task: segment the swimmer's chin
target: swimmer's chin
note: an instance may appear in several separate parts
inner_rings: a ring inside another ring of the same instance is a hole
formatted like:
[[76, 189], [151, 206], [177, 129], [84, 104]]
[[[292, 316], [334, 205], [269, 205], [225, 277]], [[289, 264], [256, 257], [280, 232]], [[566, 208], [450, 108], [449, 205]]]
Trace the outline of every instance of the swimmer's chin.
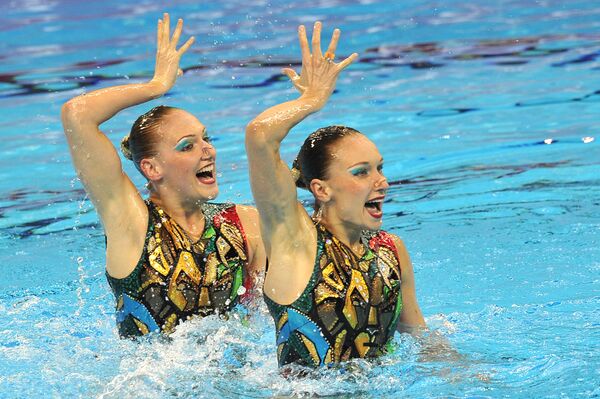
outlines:
[[217, 187], [214, 192], [208, 195], [207, 197], [207, 201], [212, 201], [216, 199], [219, 193], [219, 191], [218, 187]]

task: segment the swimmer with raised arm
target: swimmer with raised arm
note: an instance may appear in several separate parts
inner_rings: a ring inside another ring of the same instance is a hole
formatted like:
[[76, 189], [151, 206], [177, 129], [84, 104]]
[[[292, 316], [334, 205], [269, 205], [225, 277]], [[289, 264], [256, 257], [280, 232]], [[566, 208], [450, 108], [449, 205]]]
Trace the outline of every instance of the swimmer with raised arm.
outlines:
[[[320, 41], [321, 23], [314, 24], [311, 54], [304, 26], [300, 26], [298, 31], [302, 56], [302, 69], [299, 76], [291, 68], [283, 70], [300, 93], [299, 98], [270, 108], [259, 115], [247, 126], [246, 141], [252, 190], [260, 216], [261, 228], [269, 265], [264, 284], [264, 298], [275, 323], [279, 366], [293, 363], [314, 367], [336, 363], [353, 358], [375, 357], [385, 353], [386, 346], [397, 329], [418, 329], [426, 325], [416, 299], [412, 265], [403, 242], [396, 236], [381, 230], [384, 197], [389, 186], [382, 171], [383, 160], [377, 148], [366, 136], [349, 127], [333, 126], [322, 128], [308, 136], [298, 155], [294, 169], [290, 170], [282, 160], [280, 154], [281, 143], [293, 127], [309, 115], [320, 110], [332, 94], [339, 74], [358, 57], [356, 53], [337, 64], [334, 59], [340, 31], [336, 29], [326, 52], [322, 53]], [[315, 198], [315, 212], [311, 217], [297, 199], [296, 186], [309, 189]]]
[[178, 108], [159, 106], [140, 116], [135, 122], [128, 137], [123, 140], [122, 147], [124, 153], [148, 181], [149, 197], [146, 201], [123, 170], [118, 153], [99, 126], [123, 109], [161, 97], [171, 89], [180, 73], [179, 64], [180, 58], [194, 42], [193, 36], [177, 49], [183, 25], [180, 18], [171, 37], [168, 13], [158, 22], [156, 64], [153, 78], [149, 82], [105, 88], [73, 98], [62, 107], [62, 121], [76, 170], [100, 217], [106, 237], [106, 275], [116, 298], [117, 323], [120, 336], [136, 336], [155, 331], [171, 332], [180, 322], [193, 316], [228, 311], [239, 302], [245, 291], [252, 288], [255, 277], [264, 267], [264, 252], [258, 227], [258, 215], [254, 208], [231, 204], [208, 203], [218, 195], [215, 165], [216, 151], [207, 134], [205, 126], [194, 116]]

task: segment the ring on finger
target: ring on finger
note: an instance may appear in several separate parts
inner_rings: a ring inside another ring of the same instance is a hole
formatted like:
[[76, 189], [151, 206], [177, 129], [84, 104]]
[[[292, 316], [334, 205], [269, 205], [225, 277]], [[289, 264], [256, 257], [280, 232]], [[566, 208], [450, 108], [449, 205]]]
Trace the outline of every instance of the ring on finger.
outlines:
[[332, 62], [333, 62], [335, 58], [335, 54], [329, 51], [327, 51], [324, 55], [324, 59], [331, 63]]

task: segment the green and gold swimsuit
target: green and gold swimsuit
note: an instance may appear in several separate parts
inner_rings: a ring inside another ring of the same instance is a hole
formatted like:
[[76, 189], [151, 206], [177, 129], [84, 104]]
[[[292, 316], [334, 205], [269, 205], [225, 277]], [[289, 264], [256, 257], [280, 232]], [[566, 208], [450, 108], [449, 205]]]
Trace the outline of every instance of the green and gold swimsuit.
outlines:
[[305, 290], [296, 301], [289, 305], [281, 305], [274, 302], [265, 293], [264, 298], [275, 323], [279, 366], [293, 363], [314, 367], [335, 363], [353, 358], [375, 357], [384, 353], [386, 345], [393, 336], [402, 307], [400, 266], [395, 245], [391, 235], [383, 231], [371, 234], [365, 252], [360, 258], [322, 226], [317, 225], [317, 254], [313, 273]]
[[143, 252], [138, 263], [129, 276], [119, 279], [106, 275], [116, 299], [116, 318], [120, 336], [138, 336], [154, 331], [170, 332], [180, 322], [192, 316], [226, 312], [236, 305], [248, 284], [246, 269], [248, 245], [234, 204], [204, 204], [203, 209], [206, 221], [203, 233], [198, 241], [192, 242], [184, 231], [174, 220], [155, 204], [148, 200], [149, 222]]

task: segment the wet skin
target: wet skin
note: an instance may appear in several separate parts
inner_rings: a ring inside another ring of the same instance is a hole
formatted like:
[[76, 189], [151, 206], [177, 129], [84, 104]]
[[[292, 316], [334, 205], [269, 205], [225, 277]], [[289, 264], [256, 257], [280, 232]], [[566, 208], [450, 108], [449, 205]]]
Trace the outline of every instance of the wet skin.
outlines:
[[162, 120], [157, 133], [162, 138], [157, 146], [158, 154], [149, 161], [147, 176], [162, 191], [166, 191], [180, 198], [182, 202], [192, 205], [196, 203], [214, 199], [218, 194], [218, 189], [215, 166], [216, 150], [210, 142], [206, 132], [206, 128], [198, 119], [188, 112], [178, 109], [171, 112]]
[[[362, 230], [377, 230], [381, 228], [382, 222], [382, 203], [386, 192], [389, 187], [387, 180], [383, 174], [383, 160], [376, 146], [366, 136], [359, 134], [354, 134], [343, 138], [332, 146], [332, 160], [329, 166], [327, 178], [322, 181], [322, 186], [312, 185], [316, 192], [317, 198], [323, 203], [323, 220], [331, 229], [358, 233]], [[367, 202], [372, 206], [366, 207]]]

